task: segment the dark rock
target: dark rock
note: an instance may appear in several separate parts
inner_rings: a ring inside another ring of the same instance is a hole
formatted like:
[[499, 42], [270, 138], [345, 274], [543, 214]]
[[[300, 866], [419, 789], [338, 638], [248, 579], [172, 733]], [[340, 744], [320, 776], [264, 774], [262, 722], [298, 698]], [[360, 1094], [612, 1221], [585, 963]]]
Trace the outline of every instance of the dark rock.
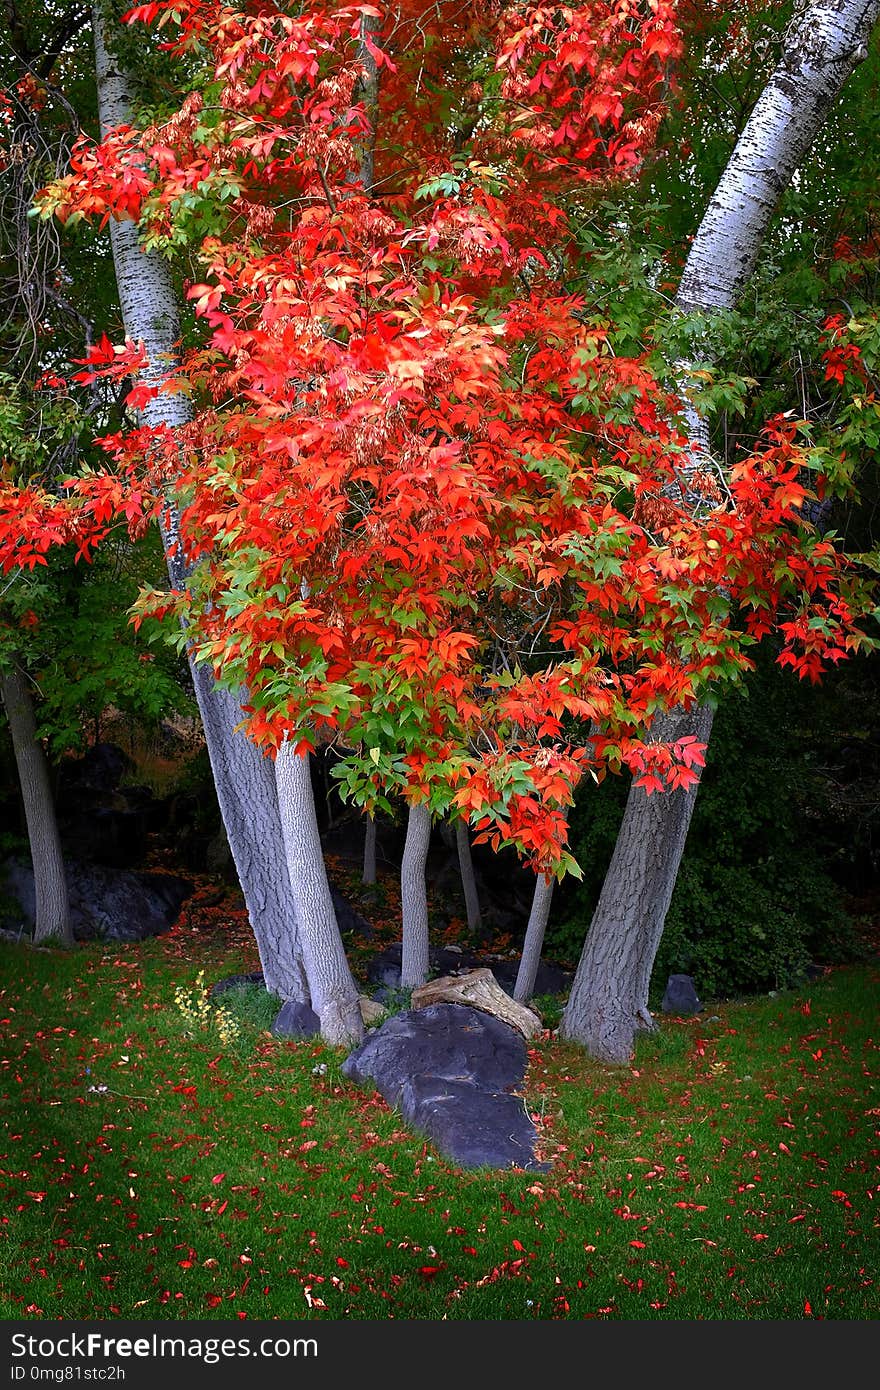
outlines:
[[265, 985], [263, 971], [254, 971], [256, 972], [234, 974], [224, 978], [213, 985], [208, 991], [209, 997], [213, 998], [222, 995], [228, 991], [252, 985]]
[[272, 1033], [277, 1037], [298, 1038], [314, 1036], [320, 1032], [320, 1019], [310, 1006], [302, 1002], [286, 1001], [279, 1011], [272, 1025]]
[[132, 868], [143, 858], [148, 830], [148, 821], [142, 810], [115, 805], [93, 805], [74, 816], [68, 811], [61, 821], [61, 829], [65, 851], [75, 859], [88, 860], [108, 867]]
[[[533, 991], [536, 996], [562, 994], [570, 985], [573, 978], [572, 972], [564, 970], [560, 967], [542, 961], [539, 965]], [[484, 956], [482, 963], [488, 966], [503, 989], [510, 994], [514, 989], [519, 968], [519, 959], [503, 959], [492, 956]]]
[[[484, 966], [490, 968], [499, 984], [508, 994], [512, 994], [519, 969], [519, 959], [480, 954], [452, 947], [435, 948], [431, 947], [429, 957], [432, 973], [448, 975], [463, 973]], [[366, 966], [367, 979], [375, 986], [394, 992], [400, 988], [402, 947], [396, 942], [375, 955]], [[533, 993], [537, 995], [562, 993], [571, 985], [572, 973], [552, 964], [543, 962], [539, 966]], [[380, 998], [379, 990], [374, 990], [374, 997]]]
[[351, 1081], [375, 1085], [388, 1103], [399, 1108], [405, 1121], [429, 1136], [455, 1162], [464, 1167], [539, 1168], [533, 1151], [537, 1135], [521, 1098], [512, 1093], [523, 1083], [527, 1062], [526, 1043], [520, 1034], [494, 1017], [461, 1005], [443, 1003], [393, 1016], [344, 1061], [341, 1072]]
[[331, 885], [331, 895], [338, 925], [341, 933], [350, 933], [362, 941], [375, 939], [375, 931], [371, 924], [351, 905], [338, 889]]
[[695, 1014], [701, 1011], [703, 1007], [696, 994], [693, 980], [690, 976], [683, 974], [673, 974], [668, 977], [667, 986], [661, 1004], [661, 1012], [683, 1015]]
[[231, 878], [235, 876], [235, 868], [233, 858], [225, 828], [221, 826], [216, 835], [207, 841], [205, 848], [205, 867], [208, 872], [223, 877], [229, 876]]
[[81, 759], [68, 759], [60, 765], [60, 777], [63, 784], [69, 786], [76, 785], [98, 791], [113, 791], [117, 789], [123, 775], [135, 767], [131, 758], [116, 743], [96, 743], [87, 749]]
[[[400, 988], [402, 951], [401, 943], [394, 943], [375, 956], [367, 965], [367, 977], [371, 983], [395, 990]], [[429, 960], [432, 972], [442, 974], [453, 974], [470, 970], [484, 963], [479, 957], [470, 952], [450, 947], [439, 948], [430, 947]]]
[[550, 1166], [537, 1164], [534, 1151], [536, 1132], [521, 1097], [506, 1093], [490, 1093], [475, 1084], [452, 1080], [440, 1082], [433, 1078], [418, 1077], [407, 1083], [400, 1104], [401, 1112], [408, 1123], [421, 1131], [463, 1168], [516, 1168], [545, 1170]]
[[[79, 940], [100, 939], [136, 941], [167, 931], [178, 916], [181, 905], [193, 890], [190, 883], [173, 875], [159, 872], [133, 872], [66, 860], [65, 865], [73, 933]], [[7, 893], [16, 900], [21, 910], [18, 914], [7, 913], [2, 924], [16, 931], [23, 923], [32, 931], [35, 913], [34, 877], [31, 863], [13, 859], [0, 868]]]

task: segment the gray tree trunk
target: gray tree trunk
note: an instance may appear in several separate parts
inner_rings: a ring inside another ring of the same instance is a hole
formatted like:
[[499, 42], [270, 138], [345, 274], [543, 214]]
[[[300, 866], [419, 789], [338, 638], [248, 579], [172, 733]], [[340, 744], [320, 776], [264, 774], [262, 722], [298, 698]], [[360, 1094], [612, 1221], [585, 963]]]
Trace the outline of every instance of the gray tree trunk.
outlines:
[[320, 1019], [322, 1037], [332, 1045], [353, 1046], [360, 1042], [364, 1032], [357, 987], [350, 970], [335, 914], [319, 838], [308, 756], [296, 754], [292, 745], [285, 742], [277, 752], [276, 777], [289, 876], [301, 929], [300, 939], [313, 1009]]
[[543, 874], [537, 874], [532, 904], [525, 934], [521, 958], [513, 996], [516, 1000], [525, 1003], [532, 997], [542, 952], [552, 899], [555, 879], [547, 880]]
[[365, 832], [362, 880], [364, 885], [375, 884], [377, 871], [376, 866], [376, 825], [374, 817], [368, 814], [365, 821]]
[[[753, 109], [693, 241], [681, 279], [677, 302], [683, 313], [732, 307], [752, 274], [778, 201], [822, 126], [843, 83], [867, 51], [867, 43], [880, 11], [880, 0], [820, 0], [802, 7], [786, 33], [782, 58]], [[678, 873], [697, 790], [647, 796], [640, 788], [631, 788], [620, 833], [560, 1027], [561, 1036], [580, 1042], [599, 1060], [622, 1063], [630, 1057], [636, 1028], [654, 1026], [647, 1005], [650, 977]], [[665, 742], [691, 734], [707, 742], [711, 728], [712, 711], [705, 707], [670, 712], [654, 724]], [[705, 424], [692, 411], [686, 417], [691, 442], [705, 447]]]
[[[635, 784], [630, 789], [623, 821], [560, 1025], [560, 1036], [582, 1043], [593, 1057], [607, 1063], [625, 1063], [631, 1055], [635, 1030], [654, 1027], [648, 1007], [648, 988], [696, 798], [696, 788], [649, 795]], [[678, 735], [679, 714], [672, 712], [656, 717], [652, 731], [659, 743]], [[692, 729], [701, 742], [708, 739], [713, 714], [705, 705], [693, 713]]]
[[37, 737], [35, 715], [27, 678], [18, 667], [0, 674], [0, 694], [8, 720], [23, 801], [35, 882], [35, 918], [34, 943], [54, 942], [65, 945], [73, 945], [68, 893], [61, 846], [44, 750]]
[[[236, 727], [242, 719], [240, 698], [218, 687], [208, 666], [190, 660], [190, 669], [203, 726], [220, 809], [259, 952], [267, 988], [285, 999], [303, 1001], [309, 998], [298, 938], [298, 928], [288, 878], [273, 764]], [[115, 272], [126, 335], [143, 343], [149, 364], [142, 374], [146, 382], [161, 382], [174, 368], [179, 325], [176, 297], [167, 264], [160, 256], [142, 251], [135, 222], [110, 220], [110, 232]], [[100, 0], [94, 5], [94, 32], [101, 132], [131, 120], [132, 99], [127, 74], [106, 47]], [[148, 425], [184, 426], [192, 416], [187, 398], [177, 393], [158, 396], [143, 408], [140, 418]], [[169, 506], [162, 530], [169, 575], [173, 588], [185, 588], [188, 574], [185, 558], [177, 544], [179, 529], [176, 508]]]
[[468, 823], [465, 819], [460, 818], [455, 821], [455, 835], [462, 886], [465, 901], [467, 922], [469, 930], [477, 934], [482, 928], [481, 910], [474, 872]]
[[427, 897], [425, 872], [431, 833], [431, 815], [427, 806], [423, 804], [409, 807], [407, 831], [401, 866], [402, 940], [401, 987], [414, 989], [426, 982], [429, 966], [429, 941]]

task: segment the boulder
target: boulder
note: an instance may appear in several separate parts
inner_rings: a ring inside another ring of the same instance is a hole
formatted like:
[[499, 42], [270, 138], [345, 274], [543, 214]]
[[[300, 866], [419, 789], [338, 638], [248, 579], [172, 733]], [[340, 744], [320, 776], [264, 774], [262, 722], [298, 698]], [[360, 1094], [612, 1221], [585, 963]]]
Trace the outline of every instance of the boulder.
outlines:
[[[134, 872], [65, 860], [72, 929], [76, 940], [99, 939], [137, 941], [167, 931], [176, 920], [182, 904], [192, 891], [192, 885], [184, 879], [162, 872]], [[0, 870], [0, 878], [5, 879], [6, 893], [16, 901], [20, 909], [18, 913], [6, 911], [2, 925], [17, 931], [23, 924], [32, 931], [35, 914], [34, 870], [29, 862], [10, 860]]]
[[320, 1032], [320, 1019], [310, 1006], [302, 1002], [286, 1001], [279, 1011], [272, 1025], [271, 1031], [275, 1036], [285, 1038], [301, 1038], [314, 1036]]
[[343, 1062], [342, 1074], [356, 1083], [374, 1085], [389, 1104], [399, 1109], [404, 1121], [427, 1136], [460, 1167], [547, 1169], [535, 1159], [536, 1131], [518, 1091], [526, 1074], [527, 1056], [524, 1037], [500, 1019], [459, 1003], [438, 1003], [392, 1016]]
[[[509, 995], [513, 993], [519, 969], [519, 957], [505, 957], [484, 953], [478, 954], [454, 945], [445, 947], [430, 947], [429, 959], [432, 971], [449, 976], [471, 971], [486, 966], [491, 970], [497, 982]], [[396, 991], [400, 989], [402, 951], [400, 943], [395, 943], [375, 955], [367, 964], [367, 976], [372, 984], [380, 988], [373, 995], [378, 998], [381, 991]], [[560, 994], [571, 985], [573, 973], [551, 963], [542, 961], [539, 965], [533, 993], [537, 995], [548, 994]]]
[[464, 1005], [496, 1017], [509, 1026], [516, 1029], [528, 1040], [542, 1030], [542, 1020], [534, 1010], [514, 1000], [502, 990], [489, 969], [482, 968], [457, 976], [444, 976], [413, 990], [411, 1001], [414, 1011], [442, 1002]]
[[371, 924], [357, 911], [338, 889], [331, 885], [330, 890], [338, 926], [342, 934], [348, 934], [360, 941], [374, 940], [375, 931]]
[[117, 790], [123, 774], [134, 769], [135, 764], [119, 745], [109, 742], [91, 745], [81, 758], [66, 758], [59, 766], [59, 780], [62, 787], [77, 786], [103, 792]]
[[[533, 992], [535, 996], [561, 994], [570, 986], [573, 979], [573, 973], [551, 963], [541, 961], [538, 967]], [[519, 956], [513, 959], [490, 956], [484, 958], [500, 986], [508, 993], [512, 993], [515, 986], [519, 970]]]
[[702, 1005], [696, 994], [694, 982], [690, 976], [683, 974], [671, 974], [668, 979], [661, 1005], [661, 1012], [682, 1015], [692, 1015], [701, 1011]]
[[214, 998], [232, 990], [253, 985], [264, 986], [265, 982], [262, 970], [245, 973], [238, 973], [225, 977], [213, 985], [208, 992], [210, 998]]
[[[397, 942], [387, 947], [373, 957], [367, 965], [367, 976], [371, 983], [393, 990], [400, 989], [402, 950], [401, 943]], [[482, 964], [479, 957], [457, 946], [432, 947], [429, 952], [430, 969], [449, 976], [461, 970], [470, 970]]]

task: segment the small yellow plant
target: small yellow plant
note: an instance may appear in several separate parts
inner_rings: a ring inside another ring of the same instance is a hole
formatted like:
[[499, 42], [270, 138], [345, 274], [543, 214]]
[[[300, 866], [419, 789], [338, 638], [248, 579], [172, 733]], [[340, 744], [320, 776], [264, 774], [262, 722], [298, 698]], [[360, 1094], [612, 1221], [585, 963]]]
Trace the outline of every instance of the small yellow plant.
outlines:
[[240, 1024], [228, 1008], [222, 1006], [212, 1007], [209, 1000], [209, 992], [204, 985], [204, 969], [198, 973], [192, 986], [178, 986], [174, 994], [174, 1002], [185, 1023], [188, 1036], [192, 1037], [199, 1032], [215, 1031], [223, 1047], [229, 1048], [237, 1042], [241, 1034]]

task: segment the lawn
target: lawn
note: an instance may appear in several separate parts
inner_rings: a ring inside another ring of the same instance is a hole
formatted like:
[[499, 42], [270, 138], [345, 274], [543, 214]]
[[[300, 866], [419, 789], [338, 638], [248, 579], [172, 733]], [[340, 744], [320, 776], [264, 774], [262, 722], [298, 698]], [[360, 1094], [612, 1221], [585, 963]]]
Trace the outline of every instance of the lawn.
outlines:
[[0, 1160], [0, 1316], [9, 1319], [606, 1319], [873, 1319], [880, 1315], [880, 1026], [877, 1007], [880, 964], [831, 969], [804, 990], [709, 1007], [696, 1019], [664, 1019], [658, 1034], [641, 1040], [632, 1067], [606, 1069], [546, 1033], [531, 1050], [525, 1103], [536, 1119], [550, 1172], [463, 1172], [406, 1128], [383, 1100], [340, 1077], [342, 1054], [319, 1043], [272, 1039], [266, 996], [241, 995], [235, 1016], [193, 1017], [198, 971], [208, 983], [258, 964], [245, 924], [231, 906], [196, 896], [172, 934], [138, 945], [91, 944], [65, 953], [2, 943], [3, 1121]]

